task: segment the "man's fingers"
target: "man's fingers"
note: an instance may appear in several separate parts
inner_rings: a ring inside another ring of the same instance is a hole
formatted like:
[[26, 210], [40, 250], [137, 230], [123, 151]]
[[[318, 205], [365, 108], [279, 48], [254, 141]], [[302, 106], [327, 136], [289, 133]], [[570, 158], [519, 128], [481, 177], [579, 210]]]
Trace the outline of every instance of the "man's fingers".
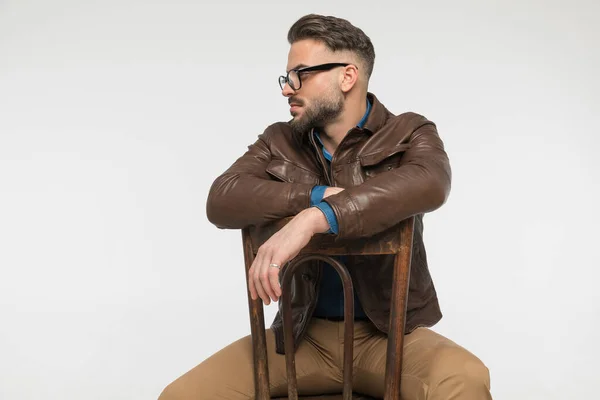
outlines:
[[[279, 281], [279, 276], [280, 268], [270, 267], [269, 270], [269, 278], [270, 284], [277, 299], [274, 299], [274, 301], [277, 301], [280, 296], [281, 298], [281, 289]], [[281, 264], [276, 264], [279, 265]]]
[[248, 272], [248, 285], [252, 300], [256, 300], [258, 298], [258, 294], [254, 283], [254, 278], [256, 270], [256, 262], [258, 257], [256, 257], [253, 261], [253, 262]]
[[343, 191], [345, 189], [338, 187], [327, 187], [324, 193], [323, 199], [328, 197], [339, 193]]
[[266, 305], [270, 305], [270, 300], [268, 296], [263, 289], [261, 282], [260, 276], [261, 270], [261, 266], [264, 262], [264, 258], [261, 252], [259, 251], [254, 261], [252, 268], [254, 272], [250, 278], [253, 280], [253, 285], [258, 295], [263, 301]]
[[277, 297], [278, 297], [275, 293], [274, 289], [275, 287], [271, 285], [270, 270], [274, 268], [270, 267], [270, 265], [272, 262], [272, 253], [268, 248], [264, 248], [260, 249], [263, 250], [263, 256], [259, 265], [260, 270], [260, 279], [262, 288], [269, 298], [273, 301], [277, 301]]
[[261, 279], [261, 284], [263, 289], [267, 295], [272, 301], [276, 301], [277, 296], [275, 294], [271, 285], [269, 273], [269, 268], [270, 268], [267, 263], [265, 267], [263, 264], [263, 271], [260, 275]]
[[263, 301], [264, 304], [269, 305], [270, 301], [269, 297], [265, 292], [261, 282], [260, 275], [255, 275], [254, 280], [254, 284], [256, 288], [258, 295]]
[[251, 296], [252, 300], [256, 300], [258, 296], [257, 293], [254, 283], [253, 275], [253, 271], [251, 270], [249, 271], [248, 282], [249, 289]]

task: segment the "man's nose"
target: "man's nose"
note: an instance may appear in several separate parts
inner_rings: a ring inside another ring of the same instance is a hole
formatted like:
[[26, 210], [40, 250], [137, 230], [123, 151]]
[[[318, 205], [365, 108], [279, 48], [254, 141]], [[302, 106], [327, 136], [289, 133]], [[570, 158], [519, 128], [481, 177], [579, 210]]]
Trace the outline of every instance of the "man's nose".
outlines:
[[288, 82], [286, 82], [282, 90], [282, 94], [284, 97], [288, 97], [292, 96], [295, 92], [291, 87]]

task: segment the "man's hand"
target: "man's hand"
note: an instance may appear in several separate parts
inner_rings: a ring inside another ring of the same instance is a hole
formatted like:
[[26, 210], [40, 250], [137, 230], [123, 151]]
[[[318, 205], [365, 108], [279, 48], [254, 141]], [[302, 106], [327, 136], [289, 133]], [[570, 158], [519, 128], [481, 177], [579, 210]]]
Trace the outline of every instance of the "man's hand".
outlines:
[[249, 288], [253, 301], [260, 297], [267, 306], [272, 300], [277, 301], [281, 295], [281, 288], [279, 282], [279, 275], [280, 269], [271, 265], [282, 266], [296, 256], [308, 243], [314, 234], [326, 232], [330, 227], [323, 213], [318, 208], [308, 208], [298, 214], [280, 230], [276, 233], [259, 248], [255, 259], [249, 271]]
[[343, 191], [345, 189], [338, 187], [327, 187], [324, 193], [323, 198], [326, 198], [332, 195], [338, 194], [339, 193]]

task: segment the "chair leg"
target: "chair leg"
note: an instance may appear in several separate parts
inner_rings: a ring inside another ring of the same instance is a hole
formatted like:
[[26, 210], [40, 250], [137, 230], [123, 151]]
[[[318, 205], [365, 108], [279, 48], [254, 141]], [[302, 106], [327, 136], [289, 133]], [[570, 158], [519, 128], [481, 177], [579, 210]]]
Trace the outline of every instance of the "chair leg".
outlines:
[[400, 400], [401, 376], [405, 322], [412, 252], [414, 216], [401, 222], [400, 241], [400, 252], [396, 254], [393, 275], [392, 301], [391, 306], [386, 362], [385, 389], [384, 400]]
[[[263, 307], [261, 299], [252, 300], [248, 287], [248, 296], [252, 342], [253, 348], [255, 395], [256, 400], [270, 400], [270, 391], [265, 328]], [[249, 233], [245, 228], [242, 232], [244, 249], [244, 254], [247, 286], [249, 284], [249, 277], [248, 272], [255, 258]]]

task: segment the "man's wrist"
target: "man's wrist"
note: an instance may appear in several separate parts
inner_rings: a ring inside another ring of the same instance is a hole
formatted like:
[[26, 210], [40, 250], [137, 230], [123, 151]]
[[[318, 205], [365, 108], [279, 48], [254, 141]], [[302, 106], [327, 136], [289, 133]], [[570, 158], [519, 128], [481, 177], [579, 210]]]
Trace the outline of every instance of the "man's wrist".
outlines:
[[330, 227], [329, 223], [325, 215], [321, 210], [316, 207], [311, 207], [303, 211], [305, 211], [310, 221], [311, 233], [313, 235], [319, 233], [324, 233], [328, 231]]

